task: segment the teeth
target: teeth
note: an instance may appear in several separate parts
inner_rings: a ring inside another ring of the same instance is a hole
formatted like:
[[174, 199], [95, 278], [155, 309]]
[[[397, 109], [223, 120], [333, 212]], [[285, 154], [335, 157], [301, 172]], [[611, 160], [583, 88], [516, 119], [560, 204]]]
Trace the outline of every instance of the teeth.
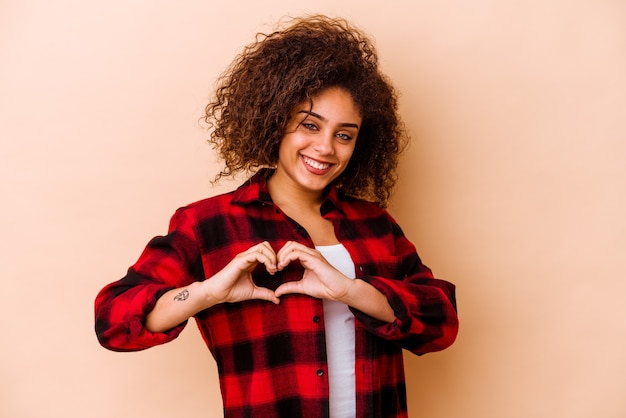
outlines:
[[330, 164], [326, 163], [321, 163], [311, 159], [304, 157], [304, 162], [312, 167], [316, 169], [323, 170], [324, 170], [330, 167]]

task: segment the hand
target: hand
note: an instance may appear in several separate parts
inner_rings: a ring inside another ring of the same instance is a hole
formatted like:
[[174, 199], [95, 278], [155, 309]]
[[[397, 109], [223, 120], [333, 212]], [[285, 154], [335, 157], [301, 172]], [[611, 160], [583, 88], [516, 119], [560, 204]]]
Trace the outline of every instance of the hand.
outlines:
[[298, 260], [305, 269], [303, 276], [301, 280], [284, 283], [276, 289], [275, 294], [278, 298], [285, 294], [296, 293], [305, 294], [314, 297], [345, 302], [348, 292], [353, 281], [331, 266], [318, 250], [314, 249], [293, 241], [289, 241], [281, 248], [277, 254], [278, 263], [277, 267], [280, 271], [293, 261]]
[[206, 286], [207, 295], [211, 302], [210, 305], [227, 302], [236, 302], [254, 299], [269, 300], [277, 305], [280, 301], [272, 290], [265, 288], [256, 286], [252, 279], [251, 273], [259, 263], [264, 264], [267, 270], [270, 274], [274, 274], [277, 270], [276, 264], [277, 260], [277, 255], [269, 243], [266, 241], [251, 247], [247, 250], [235, 256], [231, 262], [209, 280], [203, 282]]

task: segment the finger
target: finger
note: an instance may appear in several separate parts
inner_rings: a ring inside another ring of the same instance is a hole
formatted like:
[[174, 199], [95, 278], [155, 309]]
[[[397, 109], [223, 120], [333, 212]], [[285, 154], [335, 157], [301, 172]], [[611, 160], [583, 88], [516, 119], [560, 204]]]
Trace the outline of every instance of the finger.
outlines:
[[277, 256], [280, 256], [280, 254], [284, 254], [293, 251], [300, 249], [301, 250], [314, 250], [305, 245], [295, 241], [287, 241], [282, 248], [278, 251]]
[[319, 267], [323, 264], [327, 264], [326, 260], [322, 257], [320, 253], [315, 250], [306, 248], [302, 249], [293, 249], [278, 256], [278, 270], [283, 269], [292, 262], [297, 260], [305, 269], [315, 269], [317, 265]]
[[260, 244], [257, 245], [263, 253], [271, 257], [272, 256], [276, 257], [276, 254], [274, 250], [268, 241], [265, 241]]
[[277, 262], [277, 257], [273, 249], [269, 243], [266, 241], [262, 243], [254, 246], [250, 248], [247, 252], [247, 260], [255, 264], [260, 263], [265, 265], [267, 270], [270, 274], [274, 274], [277, 270], [276, 264]]
[[296, 260], [303, 261], [301, 256], [301, 252], [296, 250], [291, 250], [293, 251], [290, 251], [279, 254], [278, 259], [277, 268], [280, 269], [278, 270], [283, 269], [293, 261]]
[[303, 293], [302, 280], [298, 281], [293, 281], [284, 283], [279, 286], [274, 292], [277, 297], [280, 297], [287, 294]]
[[304, 245], [293, 241], [289, 241], [281, 248], [277, 254], [277, 265], [278, 269], [282, 269], [288, 265], [291, 262], [295, 260], [305, 261], [308, 257], [315, 256], [316, 250], [308, 247]]
[[269, 289], [260, 287], [255, 287], [253, 295], [253, 298], [257, 299], [266, 300], [274, 303], [275, 304], [279, 304], [280, 300], [278, 296], [274, 292]]

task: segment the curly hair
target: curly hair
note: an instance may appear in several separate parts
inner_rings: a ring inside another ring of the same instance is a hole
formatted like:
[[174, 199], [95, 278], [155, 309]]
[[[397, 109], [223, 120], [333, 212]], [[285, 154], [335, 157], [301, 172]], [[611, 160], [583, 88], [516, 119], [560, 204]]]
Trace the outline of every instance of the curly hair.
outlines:
[[279, 146], [284, 136], [292, 109], [315, 96], [329, 87], [340, 87], [349, 92], [362, 116], [362, 122], [354, 152], [346, 169], [334, 182], [338, 190], [346, 195], [369, 200], [385, 208], [397, 180], [396, 170], [400, 153], [409, 140], [397, 111], [397, 93], [387, 77], [379, 71], [377, 53], [371, 40], [362, 32], [343, 19], [314, 15], [292, 19], [287, 27], [269, 34], [257, 34], [255, 42], [247, 46], [218, 79], [214, 98], [205, 108], [204, 120], [211, 130], [209, 142], [217, 151], [226, 164], [215, 180], [244, 171], [254, 171], [261, 167], [272, 167], [277, 163]]

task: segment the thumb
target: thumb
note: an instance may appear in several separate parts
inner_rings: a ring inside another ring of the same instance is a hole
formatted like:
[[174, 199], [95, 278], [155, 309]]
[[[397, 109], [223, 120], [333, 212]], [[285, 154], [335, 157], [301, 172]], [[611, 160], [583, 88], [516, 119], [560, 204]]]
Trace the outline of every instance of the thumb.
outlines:
[[291, 281], [282, 284], [277, 288], [275, 292], [274, 292], [277, 297], [280, 297], [286, 294], [301, 293], [301, 281]]
[[256, 299], [266, 300], [274, 303], [275, 304], [279, 304], [280, 300], [277, 294], [269, 289], [260, 287], [256, 287], [254, 291], [253, 297]]

